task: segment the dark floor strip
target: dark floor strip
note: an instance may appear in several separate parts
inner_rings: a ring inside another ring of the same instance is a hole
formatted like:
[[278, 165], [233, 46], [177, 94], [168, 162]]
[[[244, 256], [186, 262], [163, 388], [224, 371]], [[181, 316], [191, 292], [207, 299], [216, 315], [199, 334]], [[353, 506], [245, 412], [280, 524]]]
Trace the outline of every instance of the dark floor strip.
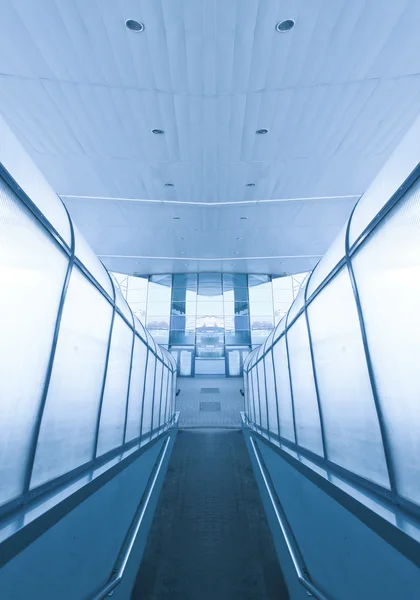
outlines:
[[202, 430], [188, 431], [180, 430], [173, 452], [157, 510], [133, 592], [132, 600], [285, 600], [289, 598], [278, 562], [241, 430]]

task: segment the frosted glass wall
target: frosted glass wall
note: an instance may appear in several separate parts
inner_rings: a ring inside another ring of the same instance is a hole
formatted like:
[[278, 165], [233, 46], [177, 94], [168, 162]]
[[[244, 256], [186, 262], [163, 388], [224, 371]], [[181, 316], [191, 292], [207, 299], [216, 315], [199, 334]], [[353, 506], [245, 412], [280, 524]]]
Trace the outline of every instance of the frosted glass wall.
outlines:
[[[246, 412], [249, 422], [258, 432], [311, 459], [317, 464], [325, 464], [334, 470], [418, 513], [420, 502], [420, 382], [419, 376], [420, 336], [420, 180], [413, 179], [397, 190], [395, 195], [375, 202], [381, 211], [352, 242], [346, 245], [352, 223], [352, 217], [302, 288], [297, 298], [266, 344], [249, 355], [244, 366]], [[367, 205], [372, 198], [363, 198], [353, 211], [356, 221], [359, 213], [370, 214]]]
[[[146, 437], [146, 441], [164, 429], [172, 420], [176, 382], [176, 363], [168, 352], [156, 346], [118, 291], [106, 270], [68, 219], [70, 236], [63, 238], [57, 232], [63, 229], [62, 224], [50, 223], [1, 166], [0, 179], [0, 419], [0, 512], [5, 513], [30, 494], [37, 493], [48, 483], [48, 489], [77, 473], [84, 467], [89, 467]], [[55, 197], [59, 210], [48, 212], [50, 218], [65, 211], [61, 201]], [[154, 387], [155, 370], [160, 380]], [[146, 377], [147, 365], [151, 374]]]

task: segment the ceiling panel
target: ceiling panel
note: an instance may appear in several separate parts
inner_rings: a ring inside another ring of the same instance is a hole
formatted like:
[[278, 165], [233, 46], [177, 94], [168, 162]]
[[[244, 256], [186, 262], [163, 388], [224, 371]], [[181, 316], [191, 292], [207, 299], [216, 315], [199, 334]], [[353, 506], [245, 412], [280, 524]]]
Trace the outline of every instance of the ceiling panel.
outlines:
[[[322, 253], [352, 208], [418, 115], [420, 95], [420, 3], [416, 0], [389, 0], [385, 3], [352, 0], [93, 0], [0, 0], [0, 109], [52, 186], [64, 199], [89, 241], [112, 254], [113, 238], [108, 229], [118, 230], [118, 243], [127, 252], [138, 247], [133, 231], [146, 222], [150, 235], [149, 255], [161, 257], [166, 245], [176, 264], [183, 260], [171, 214], [177, 205], [164, 206], [124, 203], [124, 198], [187, 203], [188, 230], [200, 232], [191, 242], [195, 258], [228, 255], [238, 230], [237, 215], [227, 203], [323, 197], [303, 203], [240, 205], [237, 210], [251, 211], [252, 221], [243, 229], [252, 241], [243, 251], [250, 257], [282, 254], [288, 243], [292, 255], [297, 242], [307, 256]], [[128, 17], [144, 22], [145, 30], [134, 34], [124, 26]], [[287, 33], [276, 32], [275, 25], [283, 19], [295, 19], [295, 27]], [[220, 204], [218, 208], [191, 207], [191, 203]], [[153, 128], [165, 130], [163, 136], [150, 133]], [[302, 267], [290, 258], [287, 268]], [[266, 135], [255, 135], [261, 127], [270, 130]], [[264, 265], [274, 272], [275, 259]], [[102, 198], [122, 198], [114, 202]]]

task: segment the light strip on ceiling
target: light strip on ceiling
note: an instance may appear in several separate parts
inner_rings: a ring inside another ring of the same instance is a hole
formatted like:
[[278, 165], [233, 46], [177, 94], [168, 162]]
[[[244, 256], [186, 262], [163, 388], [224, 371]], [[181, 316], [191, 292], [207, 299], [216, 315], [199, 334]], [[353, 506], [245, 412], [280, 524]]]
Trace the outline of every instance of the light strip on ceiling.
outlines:
[[312, 258], [317, 259], [322, 257], [323, 255], [319, 254], [309, 255], [285, 255], [271, 256], [249, 257], [241, 257], [235, 256], [231, 257], [203, 258], [181, 256], [183, 257], [167, 256], [154, 256], [132, 255], [120, 255], [98, 254], [98, 258], [115, 259], [127, 259], [160, 260], [179, 260], [183, 261], [187, 260], [194, 261], [209, 261], [213, 262], [218, 261], [228, 261], [251, 260], [263, 260], [294, 259], [308, 259]]
[[60, 194], [61, 199], [78, 200], [87, 200], [110, 201], [142, 203], [168, 204], [169, 205], [204, 206], [216, 208], [223, 206], [254, 205], [265, 203], [307, 202], [325, 200], [341, 200], [352, 199], [357, 200], [362, 196], [360, 195], [323, 196], [288, 198], [251, 200], [219, 202], [197, 202], [170, 200], [164, 200], [118, 197], [92, 196], [69, 195]]

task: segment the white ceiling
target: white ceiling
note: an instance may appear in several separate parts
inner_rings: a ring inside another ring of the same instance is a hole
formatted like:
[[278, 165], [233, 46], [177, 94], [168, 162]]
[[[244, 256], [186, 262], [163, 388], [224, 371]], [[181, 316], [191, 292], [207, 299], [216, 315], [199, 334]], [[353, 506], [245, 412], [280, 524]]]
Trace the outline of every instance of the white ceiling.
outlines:
[[[83, 233], [107, 267], [125, 272], [153, 273], [206, 270], [290, 273], [311, 269], [328, 247], [351, 210], [420, 111], [420, 1], [416, 0], [114, 0], [0, 0], [0, 109], [58, 194], [63, 198]], [[124, 26], [128, 17], [144, 22], [145, 31], [134, 34]], [[275, 23], [292, 18], [297, 23], [291, 32], [277, 33]], [[165, 135], [152, 135], [151, 128], [163, 128]], [[268, 135], [255, 135], [258, 128], [268, 128]]]

